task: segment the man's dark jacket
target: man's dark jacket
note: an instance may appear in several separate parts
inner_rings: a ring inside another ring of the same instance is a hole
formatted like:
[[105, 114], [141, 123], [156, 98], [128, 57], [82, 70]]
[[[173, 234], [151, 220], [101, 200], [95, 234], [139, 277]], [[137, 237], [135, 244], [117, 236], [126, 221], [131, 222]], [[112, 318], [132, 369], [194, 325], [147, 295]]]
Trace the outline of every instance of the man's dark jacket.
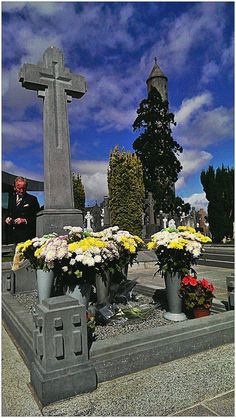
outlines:
[[28, 224], [14, 224], [7, 226], [7, 239], [8, 243], [17, 243], [28, 240], [27, 239], [35, 237], [36, 233], [36, 215], [40, 208], [38, 201], [36, 197], [27, 193], [24, 194], [21, 201], [17, 207], [16, 202], [16, 194], [14, 191], [9, 197], [8, 212], [7, 216], [11, 217], [13, 220], [17, 218], [25, 218]]

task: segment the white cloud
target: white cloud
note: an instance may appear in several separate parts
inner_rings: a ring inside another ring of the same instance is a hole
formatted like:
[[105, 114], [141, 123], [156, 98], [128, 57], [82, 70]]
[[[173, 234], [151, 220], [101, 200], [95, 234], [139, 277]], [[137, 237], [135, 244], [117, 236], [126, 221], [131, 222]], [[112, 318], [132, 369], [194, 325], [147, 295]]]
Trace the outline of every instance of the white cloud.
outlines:
[[201, 83], [206, 84], [210, 82], [215, 77], [220, 73], [220, 66], [213, 61], [208, 61], [210, 62], [206, 62], [203, 66], [202, 72], [202, 76], [200, 82]]
[[177, 126], [176, 131], [179, 138], [180, 138], [181, 144], [184, 144], [188, 146], [193, 146], [204, 147], [224, 141], [233, 138], [234, 122], [234, 114], [233, 109], [228, 109], [222, 106], [209, 110], [201, 110], [194, 115], [191, 120], [190, 120], [184, 125]]
[[191, 195], [188, 197], [184, 197], [183, 199], [185, 203], [188, 203], [197, 210], [201, 209], [202, 208], [207, 212], [208, 201], [207, 201], [206, 197], [205, 192], [201, 192], [203, 193], [195, 193]]
[[189, 119], [191, 117], [192, 113], [197, 111], [206, 105], [207, 105], [211, 104], [212, 100], [212, 94], [208, 92], [206, 92], [192, 98], [183, 100], [180, 108], [175, 114], [175, 119], [177, 123], [177, 124], [181, 124], [186, 123]]
[[205, 167], [213, 157], [212, 154], [209, 153], [205, 151], [193, 150], [184, 150], [184, 151], [179, 157], [179, 159], [183, 167], [182, 171], [180, 172], [179, 177], [176, 183], [175, 184], [176, 190], [181, 190], [181, 188], [185, 186], [188, 181], [190, 181], [192, 175], [196, 173]]
[[86, 201], [92, 201], [96, 200], [99, 202], [103, 201], [104, 196], [109, 194], [108, 193], [107, 179], [107, 175], [108, 161], [97, 161], [82, 160], [78, 161], [72, 161], [72, 168], [75, 173], [79, 173], [81, 176], [83, 184], [85, 188]]
[[35, 171], [26, 169], [20, 165], [16, 165], [15, 163], [10, 160], [3, 160], [2, 163], [2, 170], [14, 175], [18, 176], [22, 176], [27, 178], [33, 180], [43, 181], [43, 176]]
[[42, 139], [43, 135], [42, 130], [42, 121], [37, 119], [29, 121], [21, 121], [3, 122], [2, 127], [2, 135], [5, 140], [3, 147], [5, 151], [13, 149], [15, 150], [21, 148], [26, 148], [34, 144], [42, 144]]

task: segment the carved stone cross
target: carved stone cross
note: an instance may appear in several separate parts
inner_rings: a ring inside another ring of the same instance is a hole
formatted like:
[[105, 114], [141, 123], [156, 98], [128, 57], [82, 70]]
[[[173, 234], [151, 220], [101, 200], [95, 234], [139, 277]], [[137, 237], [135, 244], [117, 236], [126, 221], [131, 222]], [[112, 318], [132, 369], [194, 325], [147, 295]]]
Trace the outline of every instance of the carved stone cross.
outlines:
[[[86, 93], [86, 83], [83, 76], [72, 74], [68, 69], [64, 67], [64, 62], [63, 53], [58, 49], [54, 47], [50, 47], [44, 52], [42, 63], [36, 64], [24, 64], [20, 70], [19, 76], [19, 80], [26, 89], [36, 90], [39, 97], [43, 97], [43, 120], [44, 142], [44, 189], [45, 197], [44, 214], [53, 215], [55, 211], [65, 215], [75, 211], [74, 204], [72, 180], [68, 121], [67, 112], [67, 102], [69, 102], [74, 98], [80, 98]], [[51, 219], [47, 227], [51, 230], [55, 229], [56, 225], [55, 220]], [[64, 215], [64, 225], [68, 224]], [[77, 225], [82, 222], [81, 218]]]

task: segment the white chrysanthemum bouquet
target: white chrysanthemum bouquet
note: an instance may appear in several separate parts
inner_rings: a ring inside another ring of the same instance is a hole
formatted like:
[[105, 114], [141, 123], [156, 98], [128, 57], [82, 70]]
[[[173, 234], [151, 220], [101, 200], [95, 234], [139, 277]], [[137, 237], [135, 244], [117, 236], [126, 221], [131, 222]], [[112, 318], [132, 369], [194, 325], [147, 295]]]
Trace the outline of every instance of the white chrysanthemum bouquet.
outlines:
[[192, 265], [196, 264], [196, 260], [201, 255], [203, 248], [202, 244], [211, 242], [210, 238], [198, 232], [194, 228], [182, 226], [179, 226], [177, 229], [173, 228], [166, 228], [151, 236], [151, 242], [148, 243], [148, 249], [155, 251], [157, 258], [157, 263], [159, 267], [159, 271], [164, 275], [168, 272], [172, 274], [172, 275], [178, 273], [187, 274], [191, 268]]

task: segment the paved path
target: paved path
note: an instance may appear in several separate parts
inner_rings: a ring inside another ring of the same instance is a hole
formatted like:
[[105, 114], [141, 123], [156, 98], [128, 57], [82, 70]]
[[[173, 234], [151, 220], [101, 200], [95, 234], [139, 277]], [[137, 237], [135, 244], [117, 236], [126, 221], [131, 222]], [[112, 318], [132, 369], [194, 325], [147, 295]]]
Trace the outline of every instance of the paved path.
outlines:
[[[216, 288], [214, 293], [217, 299], [221, 301], [227, 301], [227, 296], [226, 277], [235, 271], [234, 270], [223, 268], [208, 266], [199, 265], [193, 267], [196, 271], [199, 279], [203, 278], [207, 278]], [[133, 267], [129, 267], [128, 276], [129, 279], [137, 279], [137, 282], [144, 285], [155, 286], [158, 288], [165, 288], [164, 279], [158, 273], [154, 276], [157, 270], [157, 266], [152, 262], [146, 264], [145, 268], [143, 263], [138, 264], [134, 264]]]
[[2, 416], [23, 416], [27, 417], [38, 416], [179, 416], [234, 416], [234, 344], [228, 344], [223, 346], [157, 366], [148, 369], [99, 384], [97, 390], [93, 392], [76, 396], [70, 399], [55, 403], [43, 408], [39, 407], [33, 396], [29, 386], [29, 372], [11, 339], [3, 327], [2, 336], [2, 351], [3, 355], [2, 368]]

